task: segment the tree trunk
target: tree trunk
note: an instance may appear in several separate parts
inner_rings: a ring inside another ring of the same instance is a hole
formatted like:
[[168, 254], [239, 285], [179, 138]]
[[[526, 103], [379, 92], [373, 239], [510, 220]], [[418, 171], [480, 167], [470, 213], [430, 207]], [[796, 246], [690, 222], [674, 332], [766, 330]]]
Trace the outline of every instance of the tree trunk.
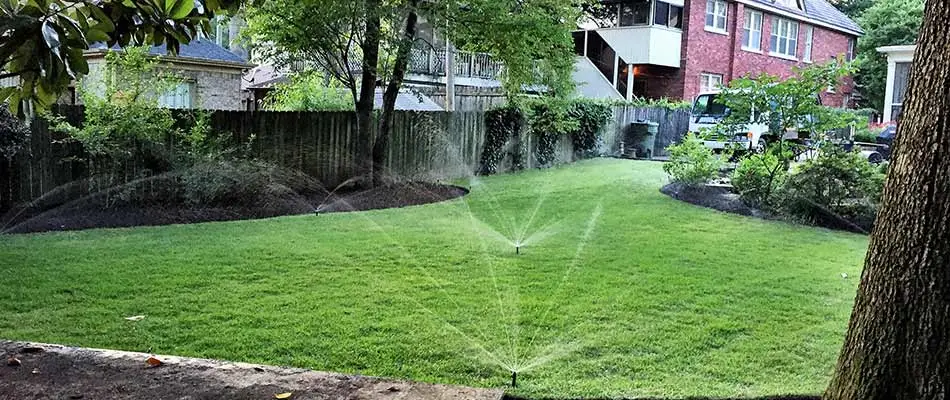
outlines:
[[403, 37], [398, 46], [392, 77], [383, 96], [382, 113], [381, 120], [373, 150], [373, 177], [374, 185], [381, 185], [385, 177], [385, 167], [389, 144], [394, 118], [396, 101], [407, 71], [408, 63], [413, 42], [415, 38], [418, 20], [416, 8], [417, 0], [411, 0], [409, 5], [410, 9], [407, 18]]
[[[376, 83], [378, 78], [378, 68], [381, 34], [381, 20], [380, 16], [381, 0], [366, 0], [365, 10], [366, 14], [366, 22], [364, 38], [361, 48], [363, 53], [361, 64], [362, 70], [359, 94], [359, 98], [356, 103], [356, 107], [358, 138], [358, 164], [359, 175], [369, 179], [374, 169], [372, 161], [374, 129], [374, 115]], [[367, 184], [368, 180], [360, 180]]]
[[904, 108], [904, 117], [898, 130], [894, 154], [884, 192], [883, 205], [879, 213], [844, 346], [833, 378], [825, 394], [828, 400], [945, 399], [950, 393], [950, 49], [950, 4], [944, 0], [928, 0]]

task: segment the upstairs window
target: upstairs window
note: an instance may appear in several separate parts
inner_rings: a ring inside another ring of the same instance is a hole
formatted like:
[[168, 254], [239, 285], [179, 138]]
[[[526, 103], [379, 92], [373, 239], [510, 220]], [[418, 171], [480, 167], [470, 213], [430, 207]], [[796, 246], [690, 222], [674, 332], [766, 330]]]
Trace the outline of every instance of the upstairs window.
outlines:
[[665, 26], [677, 29], [682, 29], [682, 21], [683, 7], [672, 5], [662, 1], [656, 1], [654, 13], [654, 25]]
[[855, 59], [855, 55], [856, 39], [854, 38], [849, 38], [848, 45], [847, 57], [847, 61], [852, 61]]
[[806, 28], [805, 45], [803, 57], [803, 60], [807, 62], [812, 62], [812, 56], [814, 36], [814, 26], [809, 26]]
[[707, 0], [706, 9], [705, 29], [711, 31], [721, 33], [726, 33], [727, 13], [727, 5], [725, 1], [721, 0]]
[[761, 48], [763, 13], [751, 10], [746, 10], [743, 34], [744, 34], [742, 48], [748, 50], [759, 51]]
[[782, 56], [794, 58], [797, 54], [797, 42], [799, 26], [797, 22], [783, 18], [773, 17], [772, 22], [771, 38], [770, 43], [770, 50], [772, 54]]
[[626, 1], [620, 5], [620, 26], [627, 26], [648, 25], [650, 21], [650, 15], [652, 4], [652, 2], [648, 0], [637, 0], [633, 1]]

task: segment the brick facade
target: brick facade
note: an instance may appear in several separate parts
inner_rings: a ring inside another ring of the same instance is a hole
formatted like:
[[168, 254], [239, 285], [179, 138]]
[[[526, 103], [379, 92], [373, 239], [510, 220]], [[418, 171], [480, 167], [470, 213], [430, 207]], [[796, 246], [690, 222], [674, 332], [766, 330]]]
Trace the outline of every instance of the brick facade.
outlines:
[[[772, 14], [764, 10], [751, 8], [763, 14], [761, 43], [759, 52], [750, 51], [742, 48], [743, 30], [747, 5], [730, 1], [728, 5], [726, 34], [705, 30], [706, 0], [687, 0], [684, 12], [684, 19], [681, 68], [661, 74], [650, 74], [645, 76], [647, 88], [643, 95], [656, 98], [661, 97], [690, 100], [700, 92], [700, 78], [703, 73], [722, 75], [724, 84], [728, 84], [729, 80], [746, 76], [767, 73], [785, 78], [793, 75], [792, 66], [804, 67], [810, 64], [802, 60], [806, 44], [806, 31], [808, 26], [813, 26], [814, 30], [812, 53], [813, 62], [825, 62], [848, 53], [849, 40], [856, 40], [856, 36], [799, 21], [796, 57], [795, 61], [768, 54], [772, 29]], [[822, 93], [823, 103], [827, 105], [842, 106], [849, 101], [855, 85], [847, 78], [833, 93]]]

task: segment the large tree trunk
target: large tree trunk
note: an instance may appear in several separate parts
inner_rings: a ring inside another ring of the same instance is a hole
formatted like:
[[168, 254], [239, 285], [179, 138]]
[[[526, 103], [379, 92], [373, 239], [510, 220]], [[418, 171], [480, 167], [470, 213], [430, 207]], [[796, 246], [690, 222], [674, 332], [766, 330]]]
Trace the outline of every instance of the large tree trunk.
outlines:
[[927, 0], [924, 22], [919, 39], [901, 124], [880, 210], [846, 339], [835, 374], [824, 396], [828, 400], [943, 399], [950, 395], [950, 24], [950, 4], [944, 0]]
[[[361, 47], [363, 54], [361, 65], [362, 70], [359, 94], [359, 98], [356, 103], [356, 107], [359, 153], [357, 159], [359, 174], [365, 178], [370, 178], [373, 170], [372, 160], [374, 129], [374, 115], [376, 82], [378, 78], [378, 69], [381, 35], [381, 0], [365, 0], [366, 23], [363, 41]], [[369, 184], [368, 180], [361, 179], [365, 184]]]
[[385, 177], [385, 167], [395, 112], [395, 106], [399, 92], [403, 84], [407, 69], [412, 46], [416, 35], [418, 17], [416, 8], [418, 0], [411, 0], [409, 5], [410, 9], [407, 17], [403, 37], [398, 46], [392, 77], [383, 96], [382, 112], [380, 124], [373, 150], [373, 178], [375, 186], [381, 185]]

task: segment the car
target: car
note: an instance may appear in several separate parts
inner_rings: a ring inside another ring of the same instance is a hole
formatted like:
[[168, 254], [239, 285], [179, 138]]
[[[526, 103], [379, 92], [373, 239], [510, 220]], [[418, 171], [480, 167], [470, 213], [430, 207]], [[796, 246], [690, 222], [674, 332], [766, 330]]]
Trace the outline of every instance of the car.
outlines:
[[[693, 133], [702, 139], [705, 146], [714, 150], [720, 150], [728, 148], [749, 151], [762, 151], [775, 137], [769, 124], [757, 121], [751, 115], [748, 124], [741, 126], [737, 134], [731, 137], [716, 137], [704, 132], [719, 125], [729, 115], [730, 111], [726, 106], [717, 101], [720, 93], [716, 91], [700, 93], [694, 100], [690, 117], [689, 132]], [[804, 140], [808, 135], [799, 135], [799, 131], [789, 129], [785, 134], [785, 140]], [[820, 97], [816, 96], [816, 101], [820, 104]], [[753, 109], [753, 114], [757, 113]]]

